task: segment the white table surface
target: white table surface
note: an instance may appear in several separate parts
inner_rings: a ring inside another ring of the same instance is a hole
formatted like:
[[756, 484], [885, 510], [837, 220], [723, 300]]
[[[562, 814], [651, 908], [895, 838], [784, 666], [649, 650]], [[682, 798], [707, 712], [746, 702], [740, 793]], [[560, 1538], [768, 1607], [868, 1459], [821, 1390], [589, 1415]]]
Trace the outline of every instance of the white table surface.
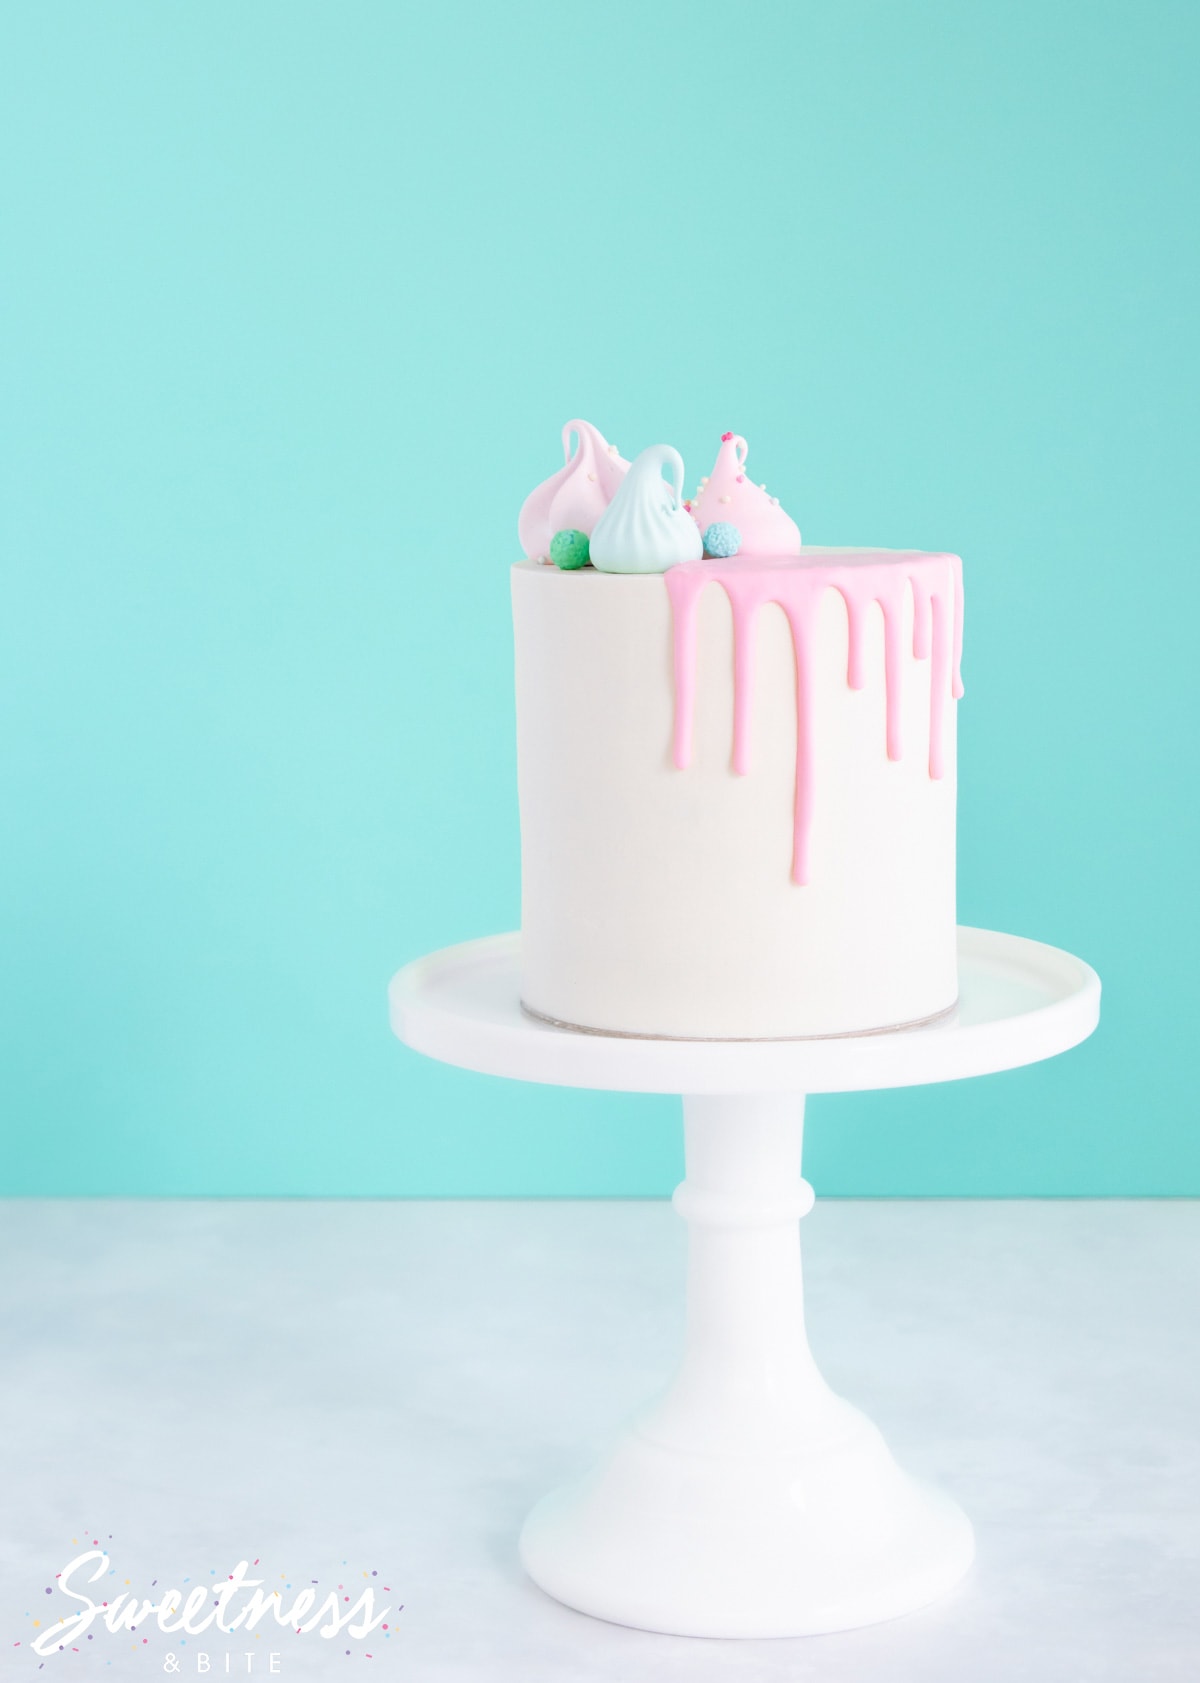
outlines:
[[[873, 1416], [902, 1463], [945, 1484], [975, 1521], [979, 1559], [962, 1588], [926, 1613], [849, 1634], [783, 1642], [717, 1643], [649, 1635], [591, 1621], [548, 1600], [522, 1577], [514, 1538], [532, 1500], [576, 1468], [667, 1379], [680, 1339], [685, 1232], [665, 1203], [85, 1202], [15, 1202], [0, 1207], [4, 1322], [0, 1433], [0, 1649], [7, 1677], [41, 1676], [26, 1644], [55, 1573], [82, 1544], [111, 1535], [115, 1580], [141, 1590], [259, 1558], [272, 1579], [386, 1583], [405, 1609], [372, 1643], [275, 1638], [284, 1678], [371, 1676], [498, 1683], [750, 1679], [937, 1683], [1183, 1679], [1200, 1676], [1200, 1204], [1187, 1202], [820, 1202], [803, 1226], [811, 1345], [829, 1381]], [[109, 1636], [46, 1662], [46, 1677], [158, 1678], [173, 1640], [153, 1631], [147, 1645]], [[193, 1641], [244, 1670], [245, 1638]]]

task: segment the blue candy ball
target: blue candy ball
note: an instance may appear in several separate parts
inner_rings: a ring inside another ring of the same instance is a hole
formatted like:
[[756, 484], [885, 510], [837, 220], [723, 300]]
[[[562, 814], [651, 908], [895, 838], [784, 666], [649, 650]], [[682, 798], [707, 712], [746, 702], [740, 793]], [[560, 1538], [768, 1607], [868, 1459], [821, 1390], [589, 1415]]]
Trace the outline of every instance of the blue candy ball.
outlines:
[[723, 522], [713, 522], [703, 532], [703, 543], [705, 554], [713, 558], [727, 558], [736, 555], [740, 547], [741, 537], [739, 529], [731, 523]]

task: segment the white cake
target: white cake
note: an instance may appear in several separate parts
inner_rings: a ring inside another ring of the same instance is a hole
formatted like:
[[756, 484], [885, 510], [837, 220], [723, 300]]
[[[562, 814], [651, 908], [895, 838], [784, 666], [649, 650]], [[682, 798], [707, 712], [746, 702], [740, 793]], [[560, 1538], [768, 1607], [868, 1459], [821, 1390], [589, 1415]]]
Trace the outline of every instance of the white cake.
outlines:
[[[527, 559], [512, 569], [522, 860], [521, 989], [526, 1010], [550, 1020], [600, 1032], [690, 1038], [780, 1038], [862, 1033], [927, 1021], [955, 1004], [955, 705], [962, 577], [957, 557], [913, 552], [805, 549], [782, 533], [791, 553], [776, 555], [783, 528], [739, 492], [709, 502], [730, 505], [754, 540], [729, 556], [645, 566], [654, 542], [639, 539], [628, 571], [568, 570]], [[693, 516], [675, 488], [663, 517]]]

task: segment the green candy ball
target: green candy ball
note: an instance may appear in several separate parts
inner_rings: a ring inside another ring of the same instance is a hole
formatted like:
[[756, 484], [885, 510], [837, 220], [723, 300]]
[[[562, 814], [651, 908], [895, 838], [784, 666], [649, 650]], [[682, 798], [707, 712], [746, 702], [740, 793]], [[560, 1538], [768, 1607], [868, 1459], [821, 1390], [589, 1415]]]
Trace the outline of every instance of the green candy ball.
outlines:
[[585, 533], [574, 529], [565, 529], [554, 534], [550, 546], [550, 558], [560, 570], [577, 570], [589, 564], [590, 556], [589, 538]]

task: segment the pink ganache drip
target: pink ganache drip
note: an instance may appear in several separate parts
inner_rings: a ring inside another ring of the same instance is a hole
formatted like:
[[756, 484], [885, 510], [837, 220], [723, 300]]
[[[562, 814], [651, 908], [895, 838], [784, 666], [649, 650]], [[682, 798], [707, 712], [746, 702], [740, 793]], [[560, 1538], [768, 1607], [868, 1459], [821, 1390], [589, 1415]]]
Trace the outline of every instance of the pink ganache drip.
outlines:
[[960, 666], [963, 619], [962, 563], [956, 555], [904, 552], [811, 550], [799, 557], [708, 559], [671, 568], [664, 575], [673, 610], [675, 690], [674, 763], [681, 771], [691, 763], [695, 697], [697, 604], [704, 586], [717, 582], [730, 600], [733, 619], [734, 681], [733, 770], [745, 776], [750, 766], [750, 699], [753, 692], [756, 620], [759, 609], [770, 602], [781, 606], [790, 626], [796, 663], [797, 739], [792, 878], [800, 886], [809, 882], [809, 842], [814, 802], [811, 687], [813, 644], [822, 599], [829, 588], [840, 592], [848, 615], [848, 684], [853, 690], [864, 687], [863, 646], [866, 616], [875, 602], [883, 611], [887, 757], [901, 760], [902, 625], [906, 594], [911, 591], [914, 606], [913, 656], [932, 662], [928, 770], [933, 780], [943, 777], [946, 702], [963, 694]]

